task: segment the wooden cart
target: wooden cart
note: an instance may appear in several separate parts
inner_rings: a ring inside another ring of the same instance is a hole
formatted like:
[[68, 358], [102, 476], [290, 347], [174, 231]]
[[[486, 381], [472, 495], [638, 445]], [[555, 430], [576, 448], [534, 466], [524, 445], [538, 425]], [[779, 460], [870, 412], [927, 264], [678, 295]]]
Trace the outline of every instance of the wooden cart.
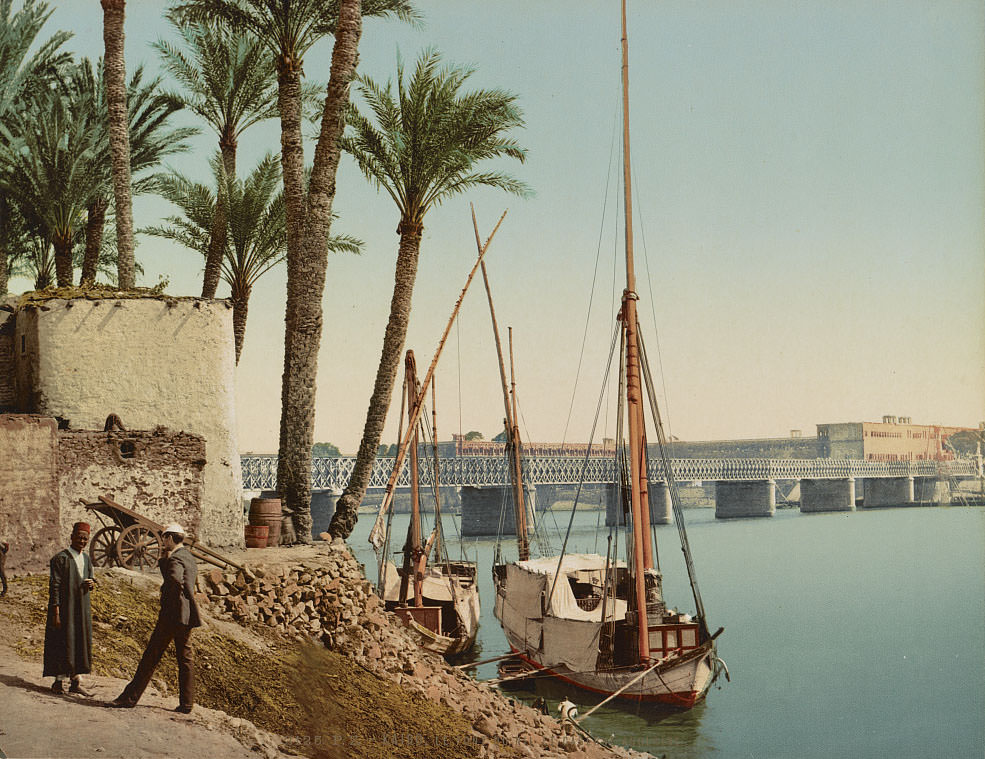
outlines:
[[[163, 526], [132, 510], [117, 503], [108, 496], [100, 495], [97, 502], [89, 503], [80, 499], [88, 511], [92, 512], [102, 527], [91, 536], [89, 547], [90, 557], [94, 566], [120, 566], [132, 569], [156, 568], [158, 561], [163, 554]], [[187, 535], [183, 544], [196, 559], [226, 569], [242, 567], [197, 541], [194, 535]]]

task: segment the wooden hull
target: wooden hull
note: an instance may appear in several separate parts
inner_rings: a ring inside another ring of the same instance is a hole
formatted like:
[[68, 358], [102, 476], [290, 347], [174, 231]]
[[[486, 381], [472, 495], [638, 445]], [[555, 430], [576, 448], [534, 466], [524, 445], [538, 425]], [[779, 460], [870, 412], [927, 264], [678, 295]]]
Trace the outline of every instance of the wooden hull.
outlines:
[[[710, 641], [698, 651], [676, 660], [669, 661], [620, 693], [616, 698], [628, 701], [656, 703], [683, 709], [691, 708], [705, 696], [714, 678], [714, 646]], [[543, 673], [586, 691], [607, 696], [617, 692], [640, 674], [640, 669], [623, 668], [588, 672], [575, 672], [563, 665], [545, 667], [530, 653], [511, 648], [524, 662]]]
[[463, 562], [454, 562], [447, 566], [441, 565], [429, 567], [424, 581], [423, 608], [415, 608], [412, 603], [399, 604], [400, 571], [389, 563], [384, 594], [385, 609], [397, 613], [420, 646], [425, 649], [444, 656], [453, 656], [470, 650], [476, 641], [480, 615], [480, 604], [474, 564]]
[[406, 618], [404, 623], [421, 648], [443, 656], [450, 657], [466, 652], [472, 648], [476, 640], [478, 629], [477, 625], [473, 627], [464, 635], [456, 637], [451, 637], [438, 634], [420, 624], [411, 618]]

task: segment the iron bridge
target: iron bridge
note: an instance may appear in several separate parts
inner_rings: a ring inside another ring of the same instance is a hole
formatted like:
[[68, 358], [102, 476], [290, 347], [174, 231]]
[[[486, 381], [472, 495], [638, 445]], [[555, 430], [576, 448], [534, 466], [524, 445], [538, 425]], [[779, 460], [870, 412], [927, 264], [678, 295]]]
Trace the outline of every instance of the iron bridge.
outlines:
[[[975, 463], [966, 461], [922, 461], [890, 462], [844, 459], [702, 459], [671, 459], [673, 476], [676, 481], [740, 481], [922, 477], [946, 478], [977, 476]], [[558, 457], [526, 457], [523, 462], [524, 482], [536, 485], [606, 484], [614, 482], [614, 461], [612, 457]], [[440, 485], [445, 486], [493, 486], [509, 484], [508, 463], [500, 457], [462, 457], [439, 458], [438, 471]], [[349, 481], [356, 457], [313, 458], [311, 485], [313, 489], [341, 491]], [[275, 488], [278, 456], [274, 455], [249, 455], [241, 457], [243, 488], [247, 490], [271, 490]], [[376, 458], [369, 488], [386, 488], [394, 465], [395, 458]], [[424, 457], [420, 463], [421, 483], [433, 484], [434, 459]], [[662, 462], [653, 460], [649, 466], [650, 482], [661, 482], [665, 479]], [[406, 461], [396, 485], [409, 488], [409, 465]]]

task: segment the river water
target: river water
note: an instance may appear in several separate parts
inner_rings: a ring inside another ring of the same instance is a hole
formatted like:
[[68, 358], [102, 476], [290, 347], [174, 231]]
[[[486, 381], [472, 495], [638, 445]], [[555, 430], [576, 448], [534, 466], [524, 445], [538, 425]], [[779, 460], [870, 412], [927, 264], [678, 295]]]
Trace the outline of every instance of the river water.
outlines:
[[[582, 724], [595, 736], [671, 759], [723, 758], [798, 759], [857, 757], [864, 759], [981, 759], [985, 754], [985, 509], [964, 507], [919, 507], [803, 515], [796, 510], [780, 509], [772, 519], [716, 520], [712, 509], [687, 509], [684, 514], [710, 629], [725, 626], [718, 648], [730, 671], [731, 683], [721, 678], [702, 704], [686, 712], [663, 712], [635, 705], [602, 707]], [[492, 561], [495, 539], [465, 543], [467, 557], [478, 561], [482, 613], [476, 662], [509, 651], [493, 611]], [[675, 526], [657, 527], [666, 602], [684, 611], [694, 612]], [[576, 513], [568, 551], [605, 553], [607, 531], [597, 510]], [[535, 690], [509, 690], [508, 695], [529, 702], [540, 694], [553, 708], [566, 695], [579, 704], [582, 713], [601, 699], [552, 682], [539, 682]], [[376, 561], [366, 538], [374, 516], [362, 514], [350, 542], [374, 581]], [[473, 667], [472, 674], [480, 680], [496, 678], [496, 664]], [[545, 525], [567, 527], [570, 510], [547, 515]], [[396, 515], [393, 529], [405, 535], [408, 516]], [[460, 542], [451, 539], [448, 554], [459, 557]], [[455, 527], [446, 516], [445, 534], [456, 535]], [[504, 555], [515, 558], [515, 545], [504, 545]]]

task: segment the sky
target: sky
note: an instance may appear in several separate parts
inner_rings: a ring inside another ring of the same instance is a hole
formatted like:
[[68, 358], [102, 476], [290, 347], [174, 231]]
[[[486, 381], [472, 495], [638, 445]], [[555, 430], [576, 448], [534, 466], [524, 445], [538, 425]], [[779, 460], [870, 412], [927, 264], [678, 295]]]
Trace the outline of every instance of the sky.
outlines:
[[[913, 423], [977, 426], [985, 411], [985, 4], [961, 0], [828, 0], [630, 0], [630, 90], [636, 265], [642, 329], [671, 434], [688, 441], [816, 434], [816, 424], [879, 420], [886, 414], [912, 417]], [[434, 47], [448, 63], [474, 66], [469, 88], [504, 88], [514, 92], [527, 124], [513, 135], [528, 152], [527, 161], [489, 164], [526, 182], [536, 193], [527, 200], [488, 188], [451, 199], [427, 214], [407, 344], [424, 373], [477, 253], [470, 212], [473, 203], [483, 240], [504, 210], [509, 212], [485, 255], [501, 333], [511, 326], [524, 440], [582, 442], [591, 437], [619, 296], [625, 283], [620, 200], [619, 10], [616, 0], [420, 0], [421, 25], [365, 19], [358, 70], [382, 83], [394, 77], [398, 55], [410, 67], [423, 50]], [[347, 454], [358, 447], [387, 320], [397, 246], [397, 211], [390, 198], [366, 183], [349, 156], [339, 167], [334, 229], [364, 240], [362, 255], [331, 254], [324, 298], [325, 322], [318, 369], [315, 440], [335, 443]], [[477, 429], [489, 439], [502, 429], [502, 396], [485, 292], [476, 280], [438, 365], [438, 438]], [[283, 353], [284, 268], [267, 273], [254, 290], [237, 384], [240, 451], [276, 452]], [[136, 251], [148, 286], [166, 276], [173, 295], [199, 294], [202, 258], [171, 243], [143, 236]], [[45, 33], [72, 29], [71, 51], [94, 58], [102, 53], [101, 13], [95, 0], [57, 0]], [[126, 24], [126, 67], [159, 65], [150, 43], [169, 34], [158, 0], [130, 0]], [[239, 146], [239, 171], [248, 172], [267, 151], [279, 152], [279, 124], [273, 120], [247, 131]], [[204, 131], [189, 154], [171, 159], [170, 166], [204, 182], [216, 138]], [[160, 198], [140, 197], [133, 203], [136, 226], [150, 226], [174, 210]], [[306, 80], [327, 82], [331, 40], [305, 56]], [[395, 441], [400, 378], [383, 442]], [[613, 425], [613, 411], [602, 411], [595, 440]], [[11, 291], [30, 289], [29, 281], [12, 280]]]

